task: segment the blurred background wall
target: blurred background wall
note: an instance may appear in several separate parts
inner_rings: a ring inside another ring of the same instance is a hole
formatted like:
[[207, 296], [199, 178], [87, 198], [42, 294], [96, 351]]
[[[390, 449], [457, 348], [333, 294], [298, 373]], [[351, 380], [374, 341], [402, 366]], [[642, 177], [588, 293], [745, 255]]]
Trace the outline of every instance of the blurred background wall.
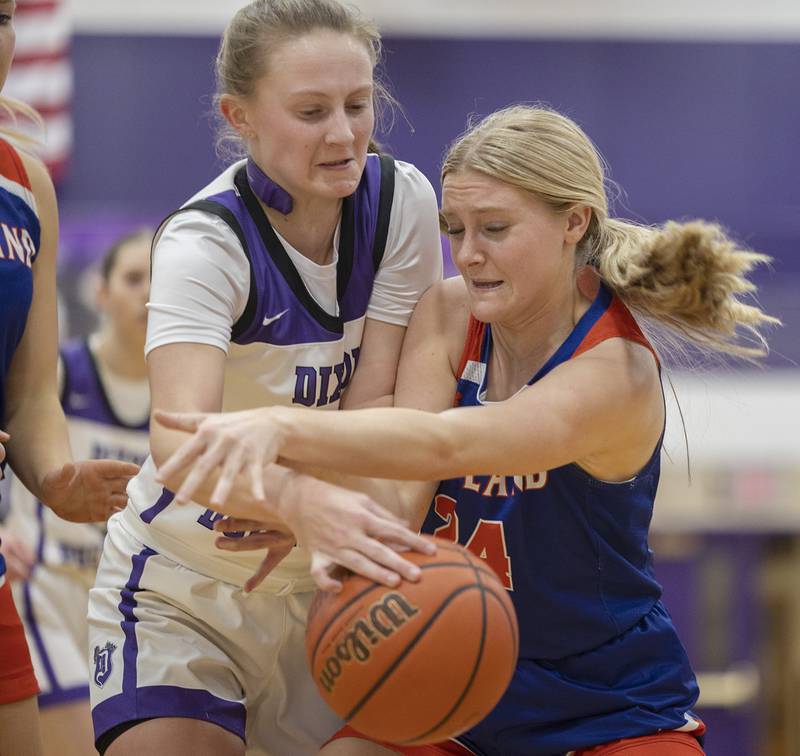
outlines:
[[[385, 37], [385, 76], [404, 108], [382, 140], [392, 154], [418, 164], [438, 189], [438, 166], [445, 145], [464, 129], [467, 119], [518, 101], [544, 101], [574, 118], [593, 138], [610, 165], [612, 178], [625, 190], [616, 202], [616, 214], [649, 223], [698, 217], [719, 221], [742, 241], [776, 258], [772, 269], [757, 273], [761, 303], [785, 324], [771, 335], [772, 353], [765, 367], [710, 365], [706, 370], [673, 371], [663, 484], [654, 525], [656, 563], [671, 608], [702, 679], [701, 714], [710, 724], [709, 754], [789, 756], [800, 754], [800, 511], [800, 178], [800, 4], [795, 0], [674, 0], [669, 4], [638, 0], [362, 0], [356, 4], [379, 21]], [[72, 334], [87, 332], [92, 318], [81, 297], [82, 274], [116, 234], [145, 223], [156, 224], [222, 168], [213, 151], [213, 61], [221, 28], [241, 3], [204, 0], [74, 0], [70, 3], [29, 0], [41, 12], [58, 12], [73, 28], [67, 56], [73, 71], [67, 85], [72, 144], [58, 184], [62, 215], [62, 289]]]

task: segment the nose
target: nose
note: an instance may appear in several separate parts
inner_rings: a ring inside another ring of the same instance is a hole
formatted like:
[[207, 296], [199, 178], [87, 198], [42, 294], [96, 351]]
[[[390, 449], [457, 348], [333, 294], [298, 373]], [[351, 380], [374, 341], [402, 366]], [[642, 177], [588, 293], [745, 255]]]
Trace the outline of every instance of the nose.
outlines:
[[451, 238], [451, 252], [454, 262], [458, 267], [463, 268], [471, 267], [482, 264], [485, 259], [478, 238], [466, 229], [460, 238]]
[[354, 140], [354, 135], [351, 123], [344, 109], [337, 109], [331, 116], [328, 129], [325, 138], [325, 142], [330, 145], [343, 144], [351, 144]]

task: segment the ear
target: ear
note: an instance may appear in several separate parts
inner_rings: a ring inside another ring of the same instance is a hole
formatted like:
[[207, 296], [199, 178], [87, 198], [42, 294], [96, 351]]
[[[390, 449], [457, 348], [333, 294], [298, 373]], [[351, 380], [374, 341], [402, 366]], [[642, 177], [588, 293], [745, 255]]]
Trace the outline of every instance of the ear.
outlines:
[[248, 115], [248, 110], [240, 99], [232, 95], [226, 94], [221, 96], [219, 105], [221, 113], [226, 120], [240, 135], [243, 139], [249, 139], [254, 136], [254, 132], [249, 122]]
[[567, 213], [564, 243], [573, 245], [578, 243], [583, 237], [586, 232], [592, 216], [592, 211], [590, 207], [583, 205], [578, 205]]

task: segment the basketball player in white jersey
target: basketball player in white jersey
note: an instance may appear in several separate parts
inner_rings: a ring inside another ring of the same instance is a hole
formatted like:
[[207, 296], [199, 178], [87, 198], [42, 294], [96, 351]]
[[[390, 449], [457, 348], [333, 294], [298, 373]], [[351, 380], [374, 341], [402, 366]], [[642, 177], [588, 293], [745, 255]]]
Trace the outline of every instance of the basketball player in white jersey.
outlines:
[[[410, 314], [422, 293], [442, 275], [436, 198], [428, 181], [412, 165], [367, 152], [375, 124], [374, 103], [378, 88], [373, 73], [379, 50], [378, 31], [334, 0], [257, 0], [238, 12], [225, 32], [218, 59], [219, 106], [229, 126], [244, 142], [246, 154], [163, 224], [155, 240], [146, 352], [153, 404], [164, 409], [217, 411], [280, 404], [335, 411], [340, 404], [390, 403], [401, 345]], [[223, 756], [313, 754], [340, 724], [320, 699], [306, 668], [303, 647], [306, 614], [316, 584], [312, 575], [328, 558], [387, 583], [416, 578], [418, 571], [391, 546], [430, 550], [421, 538], [365, 497], [274, 465], [259, 496], [271, 502], [294, 536], [269, 556], [281, 565], [252, 594], [242, 590], [262, 556], [217, 550], [213, 524], [218, 518], [207, 492], [197, 492], [194, 502], [178, 507], [171, 493], [181, 481], [155, 482], [155, 467], [169, 456], [185, 436], [163, 429], [151, 438], [152, 457], [129, 489], [130, 506], [110, 523], [90, 608], [91, 690], [96, 746], [110, 756], [138, 753], [144, 748], [161, 753]]]
[[[3, 554], [11, 553], [9, 564], [15, 601], [22, 618], [40, 690], [39, 701], [45, 755], [81, 756], [92, 751], [93, 742], [89, 704], [88, 632], [86, 619], [89, 590], [93, 584], [105, 533], [103, 524], [67, 522], [58, 517], [27, 490], [17, 478], [12, 478], [10, 514], [3, 533]], [[148, 454], [149, 395], [144, 359], [151, 231], [141, 230], [120, 239], [110, 248], [103, 260], [96, 304], [104, 319], [99, 330], [88, 339], [68, 343], [60, 349], [59, 378], [61, 402], [68, 422], [71, 448], [77, 456], [122, 460], [142, 465]], [[24, 554], [32, 556], [30, 566], [24, 564]]]

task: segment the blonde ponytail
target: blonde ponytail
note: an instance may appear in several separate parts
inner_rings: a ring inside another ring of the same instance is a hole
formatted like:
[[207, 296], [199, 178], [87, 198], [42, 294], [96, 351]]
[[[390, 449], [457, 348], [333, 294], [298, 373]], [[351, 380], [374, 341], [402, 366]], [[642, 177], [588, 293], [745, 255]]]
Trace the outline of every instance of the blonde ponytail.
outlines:
[[780, 324], [777, 319], [765, 314], [758, 306], [741, 301], [741, 296], [754, 292], [756, 287], [746, 276], [755, 266], [770, 262], [770, 257], [738, 246], [719, 225], [698, 220], [684, 223], [670, 222], [659, 228], [649, 228], [614, 219], [597, 223], [599, 234], [587, 240], [591, 246], [589, 261], [597, 269], [601, 277], [635, 313], [666, 327], [701, 347], [746, 358], [763, 357], [768, 351], [766, 341], [760, 331], [761, 326]]

